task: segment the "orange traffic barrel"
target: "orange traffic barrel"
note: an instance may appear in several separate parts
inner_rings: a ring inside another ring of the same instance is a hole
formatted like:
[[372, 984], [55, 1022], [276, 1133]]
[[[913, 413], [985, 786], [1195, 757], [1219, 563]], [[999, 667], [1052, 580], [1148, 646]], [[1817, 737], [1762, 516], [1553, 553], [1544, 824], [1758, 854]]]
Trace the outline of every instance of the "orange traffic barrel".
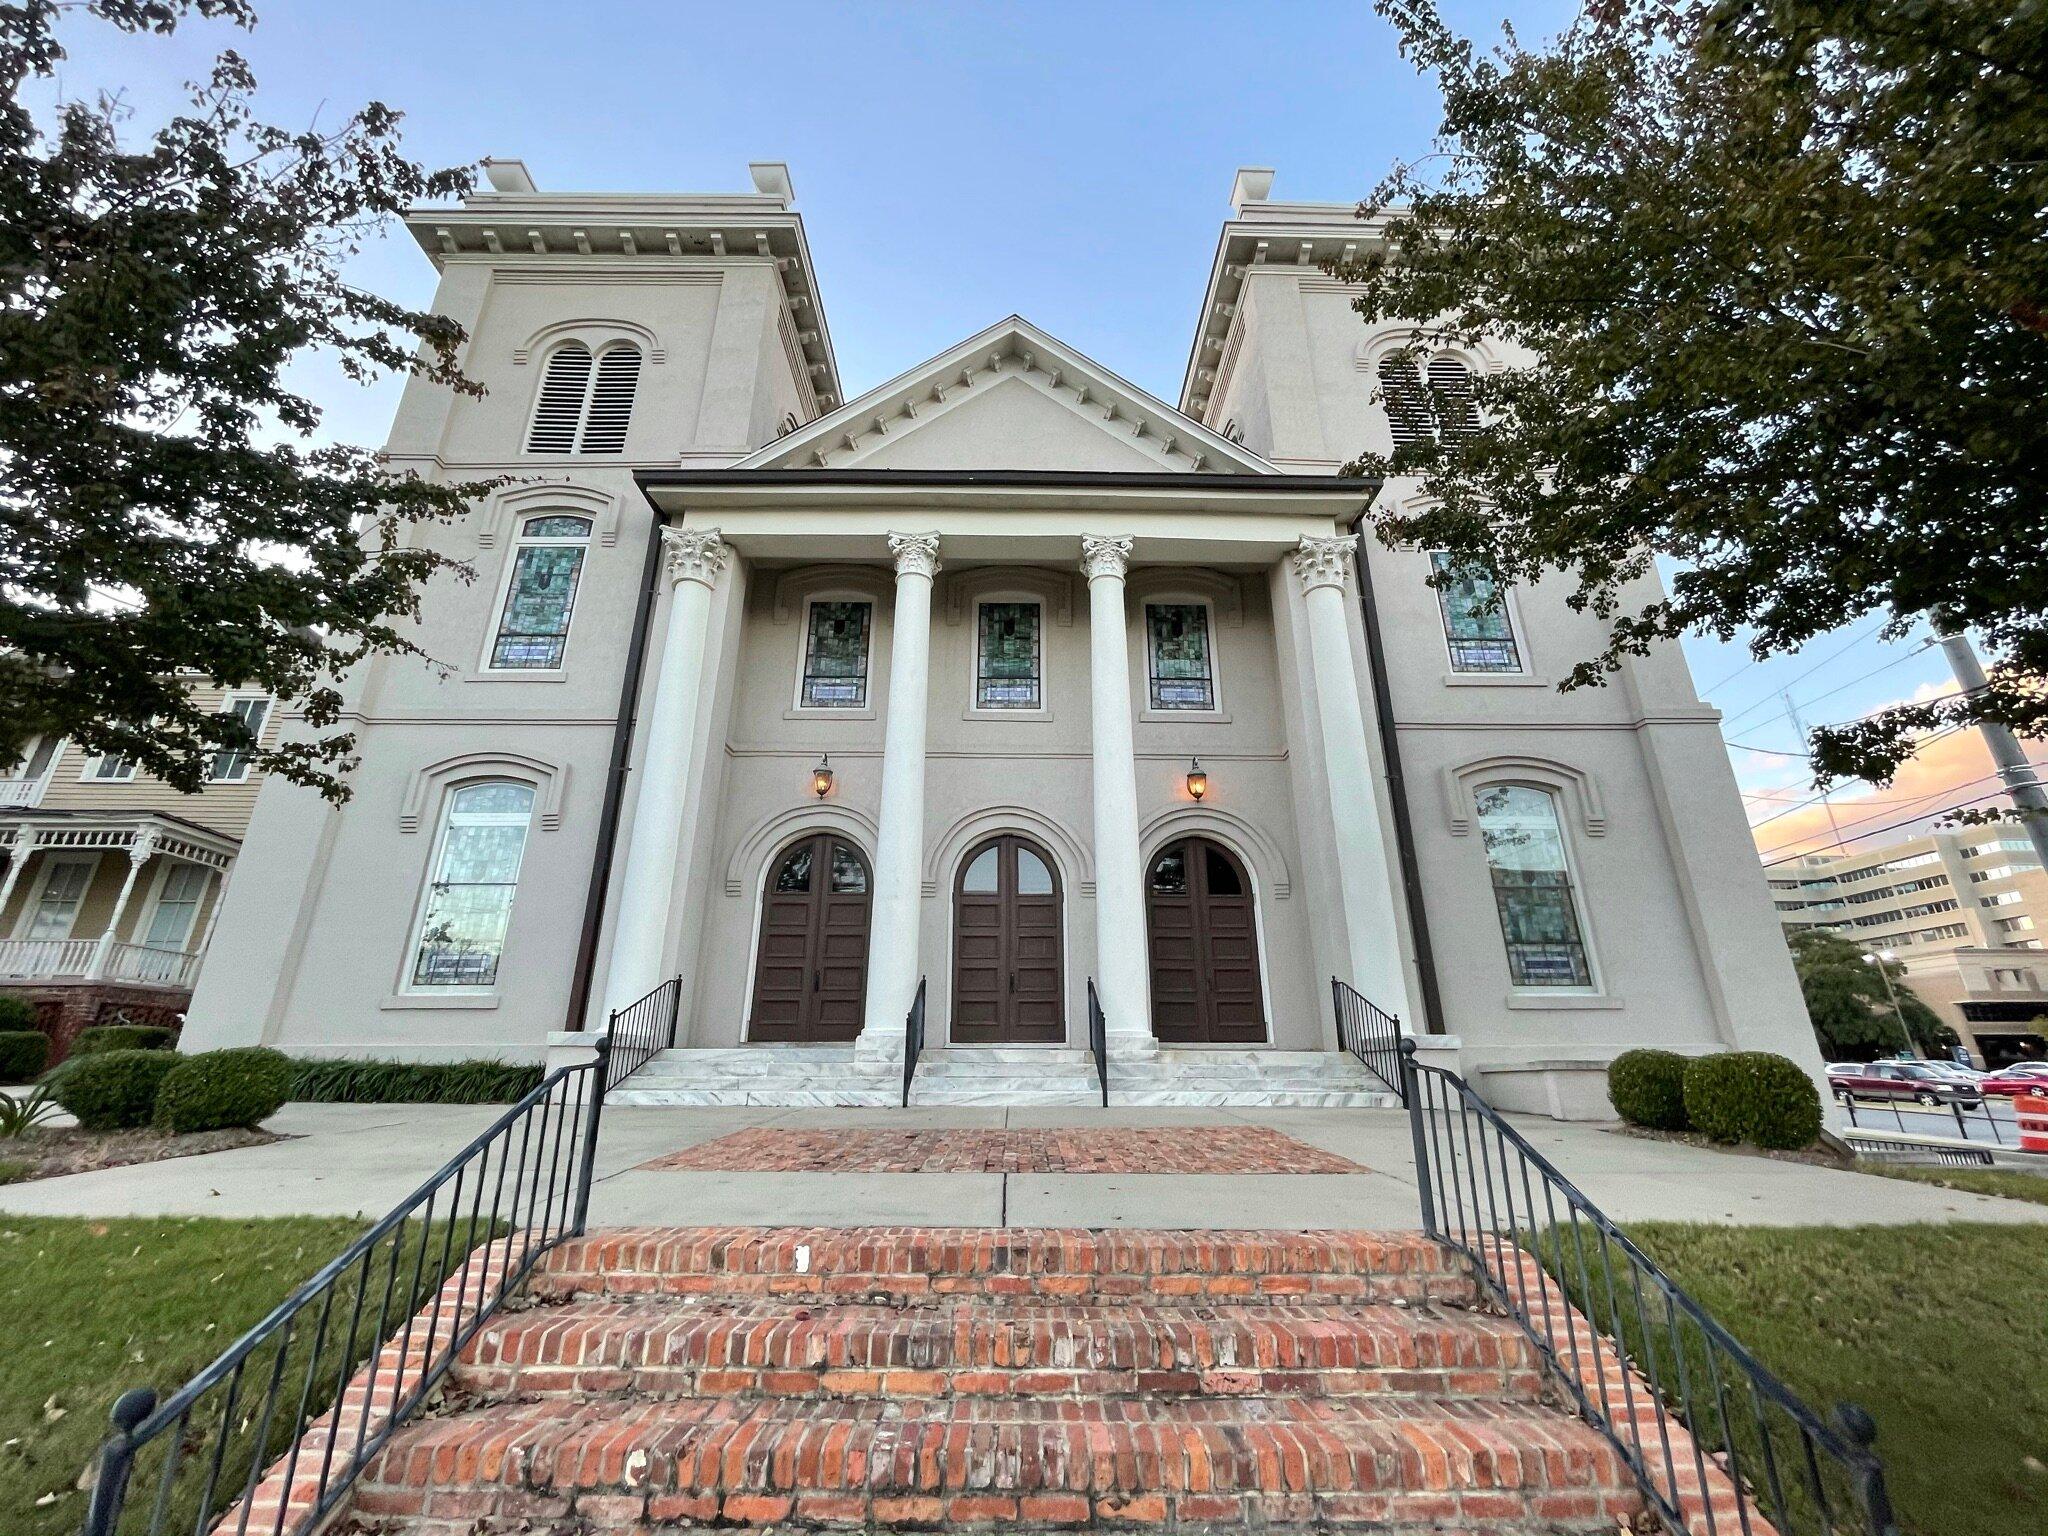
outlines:
[[2019, 1146], [2024, 1151], [2048, 1153], [2048, 1097], [2028, 1094], [2016, 1097], [2014, 1104], [2019, 1126]]

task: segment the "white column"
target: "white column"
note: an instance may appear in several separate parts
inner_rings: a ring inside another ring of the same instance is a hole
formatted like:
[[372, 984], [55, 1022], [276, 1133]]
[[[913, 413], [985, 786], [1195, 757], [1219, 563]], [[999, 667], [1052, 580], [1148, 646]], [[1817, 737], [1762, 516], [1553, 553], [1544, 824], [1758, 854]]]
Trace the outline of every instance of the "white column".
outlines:
[[681, 828], [695, 757], [696, 724], [706, 679], [708, 630], [713, 591], [731, 556], [718, 531], [668, 527], [661, 534], [672, 598], [640, 764], [631, 839], [614, 907], [615, 934], [605, 992], [607, 1010], [616, 1011], [634, 1002], [665, 980], [664, 961]]
[[858, 1049], [862, 1056], [901, 1056], [907, 1015], [919, 980], [919, 934], [922, 912], [921, 877], [933, 580], [940, 568], [937, 533], [887, 535], [896, 571], [890, 663], [865, 1014]]
[[1088, 581], [1090, 600], [1093, 826], [1096, 881], [1097, 984], [1109, 1038], [1125, 1050], [1152, 1048], [1148, 952], [1140, 851], [1125, 604], [1126, 573], [1133, 542], [1130, 538], [1084, 536], [1081, 568]]
[[1401, 1018], [1404, 1030], [1413, 1031], [1417, 1023], [1408, 995], [1395, 908], [1396, 883], [1382, 827], [1359, 684], [1350, 640], [1351, 601], [1345, 587], [1357, 535], [1324, 538], [1303, 537], [1291, 560], [1302, 588], [1343, 912], [1343, 928], [1350, 975], [1340, 977], [1377, 1006]]
[[99, 979], [105, 977], [112, 948], [117, 941], [117, 929], [133, 891], [140, 871], [154, 853], [157, 839], [153, 831], [144, 828], [133, 835], [128, 851], [129, 867], [94, 953], [88, 972], [88, 979]]
[[14, 842], [8, 846], [9, 861], [4, 875], [0, 875], [0, 916], [3, 914], [33, 849], [34, 831], [33, 827], [21, 827], [16, 830]]

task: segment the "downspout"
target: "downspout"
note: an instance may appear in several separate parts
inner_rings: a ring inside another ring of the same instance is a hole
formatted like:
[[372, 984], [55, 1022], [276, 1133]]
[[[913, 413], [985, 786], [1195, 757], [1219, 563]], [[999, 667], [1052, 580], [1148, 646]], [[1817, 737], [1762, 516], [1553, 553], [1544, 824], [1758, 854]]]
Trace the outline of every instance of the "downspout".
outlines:
[[1425, 1033], [1433, 1035], [1446, 1034], [1438, 976], [1427, 918], [1399, 739], [1394, 720], [1382, 632], [1378, 616], [1368, 557], [1364, 511], [1351, 524], [1351, 531], [1358, 536], [1354, 551], [1374, 703], [1386, 772], [1403, 891], [1416, 951]]
[[575, 964], [566, 1030], [582, 1031], [586, 1017], [626, 788], [652, 614], [657, 593], [662, 532], [668, 519], [649, 501], [653, 515], [625, 669], [591, 875]]

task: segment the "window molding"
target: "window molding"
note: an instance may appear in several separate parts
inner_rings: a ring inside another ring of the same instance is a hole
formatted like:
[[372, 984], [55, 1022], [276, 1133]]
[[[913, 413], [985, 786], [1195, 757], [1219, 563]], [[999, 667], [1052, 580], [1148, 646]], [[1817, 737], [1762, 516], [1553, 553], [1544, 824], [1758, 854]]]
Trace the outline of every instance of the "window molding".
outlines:
[[28, 940], [52, 875], [59, 866], [70, 864], [86, 866], [87, 874], [77, 902], [71, 910], [64, 935], [38, 942], [68, 942], [75, 932], [79, 915], [98, 878], [103, 850], [35, 849], [16, 850], [16, 857], [26, 857], [28, 851], [42, 851], [44, 855], [27, 898], [19, 913], [11, 936], [16, 939]]
[[[231, 690], [222, 697], [217, 713], [232, 714], [237, 703], [261, 701], [265, 707], [248, 749], [224, 748], [216, 752], [209, 763], [206, 783], [226, 785], [246, 784], [254, 771], [253, 755], [260, 750], [265, 733], [269, 730], [277, 714], [277, 700], [269, 692], [256, 690]], [[239, 774], [215, 776], [214, 765], [223, 756], [235, 755], [241, 759]]]
[[758, 898], [771, 858], [806, 834], [830, 832], [854, 844], [869, 861], [871, 873], [877, 856], [879, 829], [876, 820], [866, 812], [846, 805], [803, 804], [774, 813], [755, 824], [738, 842], [727, 862], [724, 875], [725, 894], [730, 898], [745, 897], [750, 891]]
[[[993, 586], [976, 594], [971, 605], [973, 619], [968, 631], [967, 662], [967, 694], [961, 717], [969, 721], [1045, 722], [1054, 718], [1051, 702], [1050, 648], [1046, 632], [1049, 614], [1043, 597], [1026, 586]], [[982, 611], [987, 607], [1007, 604], [1037, 608], [1039, 616], [1037, 630], [1037, 676], [1038, 704], [1028, 707], [987, 706], [980, 703]]]
[[431, 802], [437, 810], [456, 783], [487, 779], [525, 782], [537, 790], [532, 824], [545, 833], [559, 830], [562, 820], [562, 803], [569, 775], [568, 767], [541, 758], [503, 751], [480, 751], [455, 755], [417, 768], [409, 778], [398, 822], [399, 832], [410, 834], [419, 832], [423, 809]]
[[[1508, 642], [1514, 649], [1518, 664], [1513, 670], [1492, 670], [1481, 668], [1459, 668], [1452, 647], [1451, 618], [1446, 599], [1447, 589], [1431, 585], [1428, 589], [1437, 609], [1440, 635], [1446, 667], [1446, 682], [1453, 686], [1486, 685], [1527, 686], [1544, 682], [1534, 674], [1527, 629], [1520, 616], [1515, 586], [1494, 583], [1495, 596], [1508, 629]], [[1433, 579], [1437, 573], [1437, 559], [1450, 553], [1440, 549], [1423, 550], [1427, 578]]]
[[1003, 833], [1021, 836], [1045, 848], [1055, 860], [1063, 891], [1092, 898], [1096, 889], [1093, 863], [1088, 848], [1059, 823], [1040, 812], [1017, 804], [987, 806], [962, 816], [930, 844], [923, 863], [921, 889], [923, 896], [938, 896], [942, 878], [953, 879], [963, 858], [980, 843]]
[[497, 491], [486, 503], [476, 522], [478, 550], [497, 548], [500, 541], [515, 535], [529, 517], [552, 512], [587, 517], [592, 521], [597, 545], [610, 548], [616, 544], [620, 518], [620, 497], [614, 492], [566, 481], [529, 483]]
[[637, 343], [647, 363], [658, 366], [667, 362], [667, 352], [651, 329], [636, 322], [622, 319], [586, 317], [552, 322], [531, 333], [526, 340], [512, 351], [511, 360], [515, 366], [527, 366], [535, 356], [545, 356], [562, 343], [572, 340], [581, 341], [595, 355], [608, 346], [623, 341]]
[[213, 876], [217, 873], [206, 866], [164, 856], [156, 861], [159, 865], [140, 915], [131, 931], [130, 942], [145, 946], [163, 903], [164, 894], [176, 869], [195, 869], [202, 877], [185, 931], [173, 947], [182, 952], [189, 952], [198, 932], [200, 917], [214, 888]]
[[[432, 1007], [449, 998], [477, 1000], [455, 1006], [495, 1006], [502, 985], [505, 961], [511, 952], [511, 924], [531, 847], [531, 835], [541, 795], [540, 786], [522, 774], [489, 773], [468, 775], [444, 780], [436, 800], [435, 835], [417, 879], [417, 894], [407, 927], [396, 985], [384, 1006]], [[525, 812], [517, 865], [510, 881], [511, 892], [505, 910], [506, 937], [488, 982], [421, 983], [417, 978], [434, 900], [455, 820], [457, 798], [467, 789], [510, 784], [526, 789], [532, 797]]]
[[[828, 585], [807, 593], [803, 600], [797, 632], [795, 675], [785, 719], [871, 719], [877, 715], [876, 695], [878, 686], [876, 641], [882, 605], [867, 593]], [[819, 603], [856, 603], [868, 606], [865, 665], [862, 675], [862, 702], [856, 705], [808, 704], [804, 702], [804, 689], [808, 673], [813, 615]]]
[[1532, 790], [1550, 797], [1555, 818], [1570, 914], [1575, 919], [1587, 980], [1562, 985], [1514, 982], [1512, 948], [1500, 908], [1492, 861], [1482, 848], [1481, 867], [1486, 877], [1509, 977], [1508, 1008], [1595, 1008], [1619, 1006], [1618, 1000], [1611, 1000], [1586, 894], [1582, 862], [1574, 845], [1569, 819], [1571, 791], [1524, 773], [1492, 774], [1474, 784], [1474, 788], [1514, 787]]
[[[124, 754], [100, 752], [86, 755], [81, 766], [77, 782], [84, 784], [132, 784], [137, 778], [137, 762]], [[125, 762], [125, 771], [118, 775], [101, 775], [96, 771], [109, 757], [122, 758]]]
[[978, 605], [985, 601], [1041, 601], [1045, 619], [1062, 628], [1072, 627], [1074, 610], [1074, 581], [1066, 574], [1034, 567], [997, 565], [944, 573], [942, 603], [947, 624], [956, 627], [974, 618], [978, 629]]
[[[1135, 718], [1141, 722], [1220, 724], [1230, 723], [1232, 717], [1226, 705], [1218, 612], [1213, 598], [1188, 586], [1173, 585], [1160, 588], [1135, 601], [1137, 650], [1137, 666], [1133, 669], [1138, 689]], [[1170, 605], [1198, 607], [1204, 612], [1208, 635], [1209, 685], [1213, 702], [1205, 708], [1162, 708], [1153, 703], [1153, 664], [1149, 607]]]
[[1609, 828], [1604, 799], [1595, 775], [1563, 762], [1534, 755], [1497, 754], [1442, 769], [1442, 782], [1447, 826], [1453, 836], [1467, 836], [1475, 826], [1474, 792], [1493, 783], [1524, 784], [1558, 794], [1571, 818], [1579, 823], [1587, 837], [1603, 837]]
[[[495, 588], [495, 597], [488, 615], [481, 654], [477, 666], [478, 680], [560, 680], [565, 676], [567, 656], [580, 599], [590, 568], [590, 552], [597, 530], [595, 522], [580, 510], [550, 508], [527, 511], [516, 520]], [[506, 609], [523, 552], [530, 548], [576, 548], [583, 551], [561, 641], [561, 659], [552, 667], [522, 667], [497, 665], [494, 659], [505, 629]], [[583, 537], [528, 534], [529, 525], [551, 516], [579, 519], [591, 525]]]
[[1287, 900], [1292, 894], [1292, 876], [1280, 846], [1253, 822], [1216, 806], [1176, 804], [1157, 812], [1140, 826], [1141, 868], [1149, 869], [1152, 859], [1168, 844], [1191, 835], [1210, 838], [1232, 851], [1243, 863], [1255, 886], [1263, 883], [1264, 893], [1276, 900]]
[[843, 595], [875, 602], [877, 620], [892, 602], [895, 584], [892, 573], [872, 566], [844, 564], [811, 564], [776, 572], [769, 590], [773, 622], [784, 625], [807, 615], [809, 603], [818, 598], [835, 598]]
[[1245, 597], [1243, 581], [1236, 576], [1195, 568], [1168, 566], [1133, 567], [1126, 577], [1125, 592], [1127, 602], [1141, 605], [1145, 602], [1206, 600], [1212, 609], [1212, 618], [1233, 629], [1241, 628], [1244, 621]]

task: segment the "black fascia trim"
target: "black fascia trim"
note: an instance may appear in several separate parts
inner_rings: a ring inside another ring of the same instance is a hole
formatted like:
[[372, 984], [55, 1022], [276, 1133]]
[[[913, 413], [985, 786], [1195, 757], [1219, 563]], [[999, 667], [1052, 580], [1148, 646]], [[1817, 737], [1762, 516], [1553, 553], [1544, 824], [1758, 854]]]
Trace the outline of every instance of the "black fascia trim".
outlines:
[[1377, 478], [1294, 475], [1067, 471], [1019, 469], [955, 470], [807, 469], [670, 469], [634, 471], [634, 479], [644, 492], [669, 487], [725, 487], [791, 485], [1058, 487], [1121, 489], [1196, 489], [1315, 495], [1356, 495], [1371, 498], [1383, 483]]

